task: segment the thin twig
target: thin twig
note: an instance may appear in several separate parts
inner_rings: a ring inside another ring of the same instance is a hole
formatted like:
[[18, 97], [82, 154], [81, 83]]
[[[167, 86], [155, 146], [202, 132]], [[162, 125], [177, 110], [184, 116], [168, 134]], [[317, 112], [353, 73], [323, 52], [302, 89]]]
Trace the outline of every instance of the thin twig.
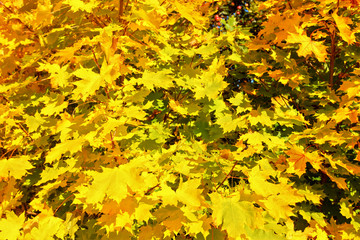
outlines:
[[25, 129], [20, 123], [16, 123], [20, 128], [26, 135], [28, 137], [32, 140], [30, 141], [34, 141], [27, 131]]
[[219, 185], [216, 189], [217, 191], [221, 185], [222, 186], [225, 181], [229, 178], [229, 176], [233, 171], [235, 167], [238, 163], [238, 162], [237, 160], [233, 166], [230, 171], [224, 179]]
[[121, 22], [121, 19], [123, 15], [124, 7], [124, 0], [119, 0], [119, 22]]
[[55, 216], [55, 214], [58, 210], [68, 199], [74, 195], [73, 192], [72, 194], [67, 197], [67, 198], [63, 200], [59, 206], [55, 209], [54, 214]]
[[96, 65], [100, 71], [101, 69], [101, 68], [98, 62], [97, 58], [93, 49], [91, 49], [93, 54], [94, 59], [93, 57], [93, 59], [96, 64]]
[[335, 60], [336, 52], [335, 35], [335, 31], [333, 31], [330, 36], [331, 38], [331, 49], [330, 66], [330, 73], [329, 71], [330, 77], [329, 75], [330, 79], [329, 80], [330, 88], [333, 88], [334, 82], [334, 74]]
[[7, 153], [9, 153], [11, 151], [17, 150], [15, 149], [11, 150], [11, 149], [7, 151], [0, 157], [1, 160]]
[[151, 191], [155, 189], [155, 188], [160, 186], [160, 184], [157, 184], [157, 185], [147, 190], [144, 195], [149, 195]]

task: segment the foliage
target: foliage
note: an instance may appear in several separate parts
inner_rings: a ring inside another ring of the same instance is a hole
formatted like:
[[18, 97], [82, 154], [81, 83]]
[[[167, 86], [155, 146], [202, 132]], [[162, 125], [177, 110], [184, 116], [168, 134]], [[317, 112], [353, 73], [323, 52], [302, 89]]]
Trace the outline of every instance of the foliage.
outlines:
[[[243, 29], [248, 29], [251, 33], [256, 34], [260, 29], [261, 24], [263, 20], [264, 16], [263, 12], [257, 10], [253, 5], [257, 3], [251, 0], [246, 1], [240, 0], [231, 1], [225, 2], [221, 5], [216, 7], [217, 11], [215, 16], [213, 19], [213, 27], [215, 26], [223, 31], [227, 31], [230, 26], [230, 30], [233, 30], [229, 24], [226, 24], [227, 21], [234, 22], [238, 25], [241, 25]], [[219, 18], [215, 17], [218, 16]]]
[[1, 138], [0, 183], [0, 239], [7, 239], [319, 239], [359, 239], [360, 222], [359, 183], [359, 99], [360, 95], [359, 66], [359, 10], [357, 1], [273, 0], [250, 3], [251, 13], [263, 12], [265, 17], [258, 32], [252, 31], [232, 18], [221, 20], [225, 32], [210, 27], [216, 11], [214, 1], [186, 0], [163, 1], [153, 0], [124, 1], [102, 0], [6, 0], [1, 2], [0, 113]]

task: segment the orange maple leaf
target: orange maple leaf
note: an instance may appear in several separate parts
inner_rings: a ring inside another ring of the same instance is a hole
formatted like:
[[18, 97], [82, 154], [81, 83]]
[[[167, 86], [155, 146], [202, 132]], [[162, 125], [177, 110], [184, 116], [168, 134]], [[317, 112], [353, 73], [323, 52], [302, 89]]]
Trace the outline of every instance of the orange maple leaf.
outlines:
[[305, 173], [306, 165], [307, 161], [308, 162], [317, 170], [319, 170], [321, 164], [320, 157], [316, 152], [312, 152], [310, 153], [305, 151], [301, 148], [297, 146], [293, 146], [290, 150], [284, 152], [290, 157], [286, 159], [289, 161], [289, 172], [292, 172], [298, 174], [299, 176]]
[[322, 62], [325, 61], [326, 55], [327, 55], [326, 50], [326, 46], [323, 45], [322, 42], [317, 41], [313, 41], [310, 37], [308, 37], [302, 28], [296, 28], [297, 33], [289, 33], [289, 37], [287, 38], [287, 42], [290, 43], [299, 43], [300, 47], [297, 52], [299, 56], [302, 56], [307, 57], [307, 56], [312, 54], [313, 53], [318, 60]]

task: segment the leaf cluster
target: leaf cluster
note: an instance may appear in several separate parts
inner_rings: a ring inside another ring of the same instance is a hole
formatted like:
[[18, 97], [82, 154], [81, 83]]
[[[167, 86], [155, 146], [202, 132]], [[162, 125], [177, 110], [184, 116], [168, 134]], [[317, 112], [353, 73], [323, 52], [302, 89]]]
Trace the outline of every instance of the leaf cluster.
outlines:
[[360, 130], [358, 125], [360, 112], [359, 49], [359, 10], [357, 1], [252, 1], [248, 3], [249, 11], [245, 17], [261, 19], [253, 30], [231, 17], [222, 20], [223, 27], [220, 31], [211, 27], [215, 13], [228, 15], [234, 6], [225, 1], [179, 0], [169, 1], [147, 0], [132, 1], [92, 0], [60, 0], [14, 1], [0, 1], [0, 67], [0, 203], [0, 239], [276, 239], [359, 239], [359, 218]]

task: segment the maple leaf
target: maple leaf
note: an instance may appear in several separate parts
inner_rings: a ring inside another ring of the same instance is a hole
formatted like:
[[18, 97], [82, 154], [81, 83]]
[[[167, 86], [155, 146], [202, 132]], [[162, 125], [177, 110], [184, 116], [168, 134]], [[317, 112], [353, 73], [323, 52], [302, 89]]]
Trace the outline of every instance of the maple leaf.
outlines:
[[203, 201], [203, 199], [201, 196], [202, 189], [198, 189], [201, 183], [200, 179], [191, 179], [183, 183], [182, 181], [179, 185], [179, 187], [176, 191], [176, 193], [178, 200], [178, 201], [183, 202], [187, 206], [195, 209], [196, 210], [200, 207]]
[[[46, 168], [41, 174], [41, 178], [36, 184], [36, 185], [40, 185], [47, 182], [51, 180], [58, 179], [58, 177], [69, 172], [75, 171], [74, 170], [73, 168], [76, 162], [77, 161], [73, 161], [72, 160], [72, 164], [70, 164], [66, 167], [60, 167], [61, 164], [57, 163], [53, 168]], [[67, 163], [71, 162], [71, 161], [67, 161]]]
[[167, 229], [174, 232], [179, 232], [184, 223], [184, 222], [188, 222], [182, 211], [178, 208], [177, 207], [168, 205], [168, 206], [161, 208], [158, 210], [154, 212], [154, 216], [156, 216], [157, 220], [161, 222], [162, 225], [166, 226]]
[[26, 122], [26, 126], [27, 125], [29, 129], [29, 133], [36, 131], [40, 125], [41, 126], [44, 122], [45, 124], [46, 120], [42, 118], [38, 112], [36, 112], [34, 116], [25, 115]]
[[313, 235], [316, 236], [317, 239], [321, 240], [325, 240], [329, 239], [328, 236], [328, 235], [327, 231], [326, 231], [317, 225], [316, 226], [316, 233]]
[[233, 97], [229, 99], [229, 102], [233, 104], [235, 106], [237, 106], [237, 114], [244, 112], [245, 112], [252, 109], [250, 102], [250, 101], [247, 96], [242, 92], [238, 92], [240, 93], [235, 93], [237, 94]]
[[100, 74], [93, 72], [91, 69], [87, 68], [80, 67], [80, 68], [73, 72], [73, 74], [77, 77], [83, 79], [73, 83], [78, 87], [73, 91], [74, 98], [77, 99], [81, 98], [84, 102], [86, 100], [88, 96], [93, 95], [100, 87], [105, 85], [105, 83]]
[[191, 4], [185, 4], [176, 0], [173, 3], [177, 10], [181, 15], [183, 17], [190, 21], [194, 26], [203, 26], [207, 19], [202, 16], [200, 12], [195, 9], [193, 9], [193, 5]]
[[234, 117], [230, 114], [221, 114], [221, 115], [217, 117], [216, 124], [220, 125], [220, 126], [223, 130], [224, 133], [235, 131], [238, 126], [242, 126], [246, 123], [245, 122], [243, 119], [239, 118], [232, 118]]
[[76, 200], [82, 202], [84, 201], [89, 204], [97, 204], [103, 201], [106, 196], [108, 196], [115, 201], [120, 202], [128, 196], [127, 185], [124, 178], [130, 177], [128, 172], [122, 167], [120, 168], [111, 169], [107, 168], [104, 168], [102, 173], [92, 172], [88, 172], [89, 175], [93, 175], [94, 179], [92, 183], [89, 187], [83, 186], [78, 187], [79, 192], [76, 196], [78, 200]]
[[298, 196], [282, 194], [278, 194], [280, 195], [272, 195], [268, 197], [264, 200], [259, 200], [264, 203], [265, 207], [267, 208], [267, 212], [277, 221], [281, 219], [287, 219], [291, 216], [294, 216], [293, 209], [290, 205], [294, 205], [294, 204], [303, 200], [303, 198]]
[[293, 147], [289, 150], [285, 151], [286, 154], [289, 155], [288, 162], [289, 160], [289, 166], [290, 164], [288, 171], [290, 172], [294, 172], [299, 175], [301, 175], [306, 172], [305, 171], [306, 167], [306, 163], [309, 162], [316, 170], [320, 170], [321, 161], [321, 157], [315, 152], [304, 152], [303, 148], [302, 148], [298, 146], [291, 146]]
[[133, 192], [140, 194], [144, 194], [148, 189], [147, 184], [145, 184], [145, 180], [149, 185], [154, 186], [157, 184], [157, 180], [153, 174], [145, 174], [145, 171], [141, 172], [141, 170], [136, 160], [135, 160], [128, 164], [121, 165], [115, 168], [103, 168], [103, 172], [99, 173], [100, 172], [91, 171], [87, 172], [88, 175], [93, 177], [94, 180], [90, 186], [78, 186], [79, 194], [76, 194], [77, 198], [77, 201], [84, 202], [88, 204], [94, 204], [97, 206], [107, 197], [119, 203], [129, 195]]
[[214, 221], [217, 226], [222, 225], [222, 228], [226, 230], [230, 237], [236, 239], [240, 239], [241, 235], [246, 233], [245, 227], [254, 229], [262, 225], [262, 218], [259, 211], [255, 208], [251, 202], [245, 201], [240, 201], [239, 196], [224, 197], [217, 193], [210, 194], [211, 201], [213, 205], [213, 215]]
[[265, 132], [266, 133], [254, 132], [250, 132], [242, 135], [239, 139], [240, 140], [247, 141], [247, 143], [252, 145], [255, 149], [259, 150], [259, 151], [264, 148], [263, 143], [267, 145], [269, 149], [274, 149], [285, 148], [285, 139], [277, 137]]
[[63, 220], [52, 215], [51, 216], [51, 211], [47, 211], [49, 212], [43, 212], [38, 215], [34, 218], [27, 222], [26, 225], [34, 224], [35, 226], [32, 227], [30, 232], [26, 236], [27, 238], [50, 239], [54, 237], [54, 235], [56, 235], [61, 238], [61, 237], [65, 237], [64, 233], [60, 231], [62, 226]]
[[84, 1], [80, 0], [66, 0], [62, 2], [64, 3], [62, 4], [66, 4], [71, 6], [71, 10], [74, 12], [78, 12], [79, 10], [89, 12], [87, 13], [92, 13], [94, 8], [95, 8], [100, 4], [99, 2], [95, 0], [91, 0], [86, 3]]
[[318, 60], [322, 62], [324, 62], [326, 58], [327, 55], [326, 50], [326, 46], [324, 46], [321, 42], [317, 41], [313, 41], [310, 37], [308, 37], [302, 28], [297, 28], [296, 26], [296, 29], [297, 33], [291, 33], [290, 31], [289, 35], [286, 39], [288, 43], [299, 43], [300, 47], [298, 51], [297, 52], [299, 56], [302, 56], [307, 57], [307, 56], [312, 54], [313, 53]]
[[19, 179], [24, 176], [29, 169], [33, 168], [32, 164], [28, 161], [32, 158], [28, 155], [22, 155], [24, 156], [13, 157], [8, 159], [4, 159], [0, 160], [0, 177], [8, 178], [9, 175], [15, 177], [13, 178]]
[[18, 216], [13, 212], [11, 211], [7, 211], [6, 214], [6, 218], [1, 218], [0, 221], [0, 238], [3, 239], [19, 239], [22, 232], [21, 229], [23, 226], [25, 219], [25, 212], [24, 212]]
[[44, 26], [46, 26], [52, 24], [54, 17], [54, 16], [52, 13], [52, 11], [53, 5], [52, 5], [50, 0], [43, 0], [37, 4], [37, 8], [34, 12], [36, 13], [35, 19], [33, 21], [33, 27], [38, 28]]
[[326, 169], [323, 169], [322, 172], [324, 172], [331, 180], [332, 181], [336, 184], [339, 189], [348, 189], [348, 185], [345, 178], [335, 176], [335, 174], [331, 173]]
[[349, 25], [353, 24], [351, 19], [352, 18], [339, 16], [335, 11], [332, 15], [333, 19], [334, 18], [336, 25], [340, 32], [340, 36], [342, 37], [344, 41], [346, 41], [349, 45], [355, 42], [355, 32], [350, 29]]
[[163, 124], [155, 122], [149, 126], [149, 139], [155, 140], [156, 143], [164, 143], [169, 136], [171, 135], [169, 129], [166, 129]]
[[150, 199], [145, 197], [143, 197], [139, 202], [137, 207], [136, 208], [134, 213], [134, 217], [140, 221], [147, 221], [154, 216], [152, 214], [152, 210], [157, 203], [159, 203], [159, 201]]
[[173, 110], [178, 113], [182, 115], [198, 115], [200, 108], [196, 103], [185, 100], [181, 105], [178, 101], [170, 100], [169, 105], [171, 108]]
[[260, 123], [265, 126], [272, 126], [275, 122], [271, 120], [273, 118], [270, 118], [268, 114], [273, 114], [270, 112], [265, 110], [259, 109], [257, 110], [255, 110], [251, 111], [249, 117], [248, 115], [248, 119], [251, 125], [255, 125], [259, 123]]
[[268, 177], [268, 173], [265, 172], [260, 170], [259, 166], [254, 166], [256, 167], [252, 168], [250, 173], [249, 174], [249, 180], [251, 189], [255, 192], [262, 196], [267, 197], [277, 192], [277, 186], [267, 181], [266, 181]]
[[57, 64], [45, 63], [40, 63], [38, 69], [39, 71], [43, 71], [44, 70], [49, 72], [50, 73], [50, 77], [52, 87], [56, 88], [59, 86], [64, 87], [68, 85], [68, 79], [70, 78], [71, 74], [67, 71], [68, 69], [68, 65], [65, 65], [61, 67]]
[[171, 71], [166, 69], [160, 71], [154, 72], [147, 70], [144, 71], [142, 78], [137, 79], [133, 80], [135, 82], [139, 84], [142, 84], [150, 90], [154, 90], [155, 87], [164, 88], [164, 89], [168, 89], [173, 86], [173, 79], [170, 74], [171, 74]]
[[[141, 106], [137, 106], [131, 105], [133, 106], [126, 107], [122, 109], [123, 114], [128, 118], [134, 118], [140, 120], [145, 120], [147, 115], [147, 114]], [[124, 121], [123, 123], [125, 123]]]
[[[45, 107], [41, 109], [41, 114], [45, 115], [46, 116], [51, 116], [55, 114], [58, 114], [68, 107], [68, 103], [69, 102], [65, 101], [65, 96], [61, 95], [56, 95], [58, 96], [49, 95], [55, 97], [51, 99], [50, 99]], [[39, 121], [44, 120], [40, 118], [40, 120], [39, 119], [36, 121]]]
[[153, 239], [154, 237], [158, 239], [163, 239], [163, 237], [165, 230], [165, 226], [159, 225], [152, 226], [148, 225], [144, 226], [143, 225], [140, 229], [139, 239]]
[[195, 98], [198, 99], [204, 98], [206, 96], [210, 99], [216, 99], [221, 91], [223, 91], [228, 85], [229, 84], [224, 81], [223, 76], [225, 75], [226, 71], [224, 67], [224, 58], [219, 59], [215, 58], [209, 68], [207, 72], [206, 70], [194, 84]]
[[[2, 0], [0, 10], [0, 64], [0, 138], [2, 157], [0, 161], [0, 238], [29, 239], [104, 239], [164, 239], [188, 237], [210, 239], [327, 239], [329, 234], [338, 239], [356, 239], [359, 226], [356, 211], [357, 182], [352, 180], [360, 173], [360, 167], [351, 162], [360, 160], [358, 115], [360, 86], [356, 67], [358, 60], [356, 13], [357, 0], [335, 1], [273, 1], [241, 3], [241, 15], [222, 19], [220, 29], [208, 29], [207, 24], [217, 10], [220, 15], [228, 15], [226, 1], [215, 10], [216, 1], [186, 0], [165, 1], [155, 0], [127, 1], [80, 0], [42, 1]], [[305, 173], [307, 164], [328, 177], [314, 185], [308, 178], [293, 178]], [[336, 61], [331, 64], [320, 64], [327, 60], [327, 49], [333, 42], [337, 51], [328, 51]], [[329, 218], [329, 206], [335, 215], [342, 215], [349, 220], [344, 224]], [[297, 212], [308, 224], [297, 231]], [[341, 202], [321, 200], [332, 199], [338, 190], [344, 193]], [[334, 85], [321, 78], [332, 73], [337, 76]], [[299, 203], [306, 200], [318, 206], [318, 211]], [[256, 32], [260, 24], [260, 31], [254, 39], [246, 29]], [[332, 191], [326, 191], [328, 180], [335, 184]], [[332, 42], [327, 32], [344, 41]], [[245, 77], [255, 80], [238, 84], [238, 80]], [[302, 61], [312, 55], [317, 61]], [[244, 28], [246, 20], [256, 18]], [[26, 196], [35, 196], [29, 203]]]
[[68, 152], [71, 154], [75, 153], [81, 150], [85, 141], [85, 139], [81, 138], [77, 138], [79, 139], [72, 140], [68, 140], [64, 142], [60, 143], [59, 143], [53, 148], [49, 151], [46, 157], [46, 162], [49, 163], [53, 163], [54, 161], [59, 160], [62, 155]]
[[341, 86], [340, 86], [339, 90], [346, 92], [350, 99], [356, 96], [360, 96], [360, 81], [356, 78], [349, 81], [343, 81]]
[[117, 65], [115, 63], [120, 61], [120, 59], [115, 59], [120, 56], [116, 55], [111, 58], [112, 64], [107, 64], [107, 61], [103, 61], [100, 71], [101, 78], [110, 86], [116, 86], [115, 81], [121, 74], [121, 72], [116, 70], [115, 66]]
[[258, 201], [262, 202], [270, 215], [277, 221], [281, 218], [286, 219], [290, 216], [294, 215], [292, 207], [289, 205], [295, 205], [295, 203], [299, 202], [304, 200], [303, 196], [293, 189], [286, 178], [278, 177], [278, 183], [274, 184], [274, 183], [269, 182], [271, 175], [276, 174], [276, 172], [269, 163], [266, 159], [262, 159], [259, 163], [261, 171], [259, 165], [252, 168], [249, 174], [249, 180], [251, 189], [256, 193], [266, 198]]
[[157, 11], [162, 14], [166, 14], [166, 7], [161, 4], [159, 0], [146, 0], [144, 3], [144, 4], [149, 6], [153, 8]]
[[177, 205], [178, 201], [178, 198], [175, 191], [170, 188], [166, 183], [163, 183], [161, 185], [160, 184], [161, 190], [154, 193], [153, 196], [160, 199], [164, 205], [164, 206], [169, 205]]

